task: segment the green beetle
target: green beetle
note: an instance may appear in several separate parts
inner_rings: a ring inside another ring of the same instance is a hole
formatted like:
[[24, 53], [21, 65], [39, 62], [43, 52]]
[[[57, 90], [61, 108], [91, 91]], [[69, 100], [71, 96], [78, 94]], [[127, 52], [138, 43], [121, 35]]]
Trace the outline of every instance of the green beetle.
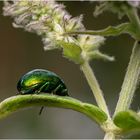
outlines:
[[[27, 73], [21, 77], [17, 84], [17, 89], [19, 92], [18, 94], [24, 95], [29, 94], [39, 94], [41, 92], [52, 94], [58, 95], [61, 96], [69, 96], [68, 93], [68, 91], [62, 79], [54, 73], [50, 71], [42, 69], [36, 69]], [[40, 116], [44, 108], [43, 105], [40, 110], [39, 114]]]
[[68, 91], [62, 79], [54, 73], [50, 71], [42, 69], [37, 69], [30, 71], [21, 77], [17, 85], [17, 90], [18, 88], [19, 94], [25, 95], [23, 94], [39, 94], [41, 92], [53, 94], [61, 96], [69, 96], [68, 93]]

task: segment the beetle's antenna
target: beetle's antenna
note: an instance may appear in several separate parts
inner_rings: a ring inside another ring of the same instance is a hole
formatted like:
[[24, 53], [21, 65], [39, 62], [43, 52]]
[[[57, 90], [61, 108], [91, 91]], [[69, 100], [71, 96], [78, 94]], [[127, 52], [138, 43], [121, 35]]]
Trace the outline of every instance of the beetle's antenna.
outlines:
[[39, 115], [41, 115], [44, 108], [44, 106], [42, 106], [39, 112]]

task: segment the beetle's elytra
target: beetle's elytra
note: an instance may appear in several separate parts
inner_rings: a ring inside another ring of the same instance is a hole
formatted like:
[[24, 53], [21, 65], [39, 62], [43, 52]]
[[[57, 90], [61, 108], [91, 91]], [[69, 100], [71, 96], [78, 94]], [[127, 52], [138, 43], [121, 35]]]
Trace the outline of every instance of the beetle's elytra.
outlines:
[[19, 82], [18, 80], [17, 88], [19, 92], [19, 94], [23, 94], [21, 95], [28, 94], [39, 94], [41, 92], [53, 94], [61, 96], [68, 96], [68, 91], [62, 79], [54, 73], [50, 71], [41, 69], [36, 69], [28, 72], [20, 78]]

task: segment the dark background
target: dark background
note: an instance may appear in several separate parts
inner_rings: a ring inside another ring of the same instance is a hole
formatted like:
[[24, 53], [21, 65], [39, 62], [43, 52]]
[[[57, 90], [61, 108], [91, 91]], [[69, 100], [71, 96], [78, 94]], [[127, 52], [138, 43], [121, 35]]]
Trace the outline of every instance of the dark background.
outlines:
[[[0, 79], [0, 101], [4, 100], [4, 99], [14, 95], [17, 93], [16, 85], [18, 80], [20, 76], [29, 71], [36, 68], [48, 69], [58, 74], [65, 82], [69, 90], [70, 95], [85, 102], [96, 104], [95, 100], [83, 74], [80, 70], [78, 65], [75, 64], [62, 57], [61, 51], [56, 50], [52, 51], [44, 51], [42, 42], [40, 37], [32, 33], [26, 32], [22, 29], [16, 29], [12, 27], [13, 18], [7, 17], [2, 16], [2, 6], [3, 2], [1, 0], [0, 5]], [[39, 108], [35, 107], [19, 111], [4, 119], [0, 121], [0, 138], [103, 138], [103, 133], [100, 129], [98, 125], [93, 122], [88, 118], [82, 114], [76, 112], [71, 110], [52, 108], [47, 108], [40, 117], [38, 114]], [[115, 56], [116, 60], [115, 62], [106, 62], [98, 60], [90, 62], [92, 66], [102, 89], [103, 89], [105, 98], [110, 109], [111, 113], [113, 113], [116, 104], [123, 79], [127, 66], [131, 52], [134, 41], [129, 35], [121, 35], [117, 37], [111, 37], [107, 38], [106, 43], [101, 47], [102, 52]], [[116, 25], [128, 20], [124, 17], [122, 20], [118, 20], [117, 15], [107, 12], [101, 15], [97, 18], [93, 18], [93, 11], [96, 3], [86, 2], [70, 1], [60, 2], [58, 3], [64, 3], [66, 5], [66, 9], [74, 16], [84, 15], [83, 23], [87, 29], [102, 29], [110, 25]], [[140, 97], [139, 92], [138, 88], [132, 106], [133, 109], [138, 110]]]

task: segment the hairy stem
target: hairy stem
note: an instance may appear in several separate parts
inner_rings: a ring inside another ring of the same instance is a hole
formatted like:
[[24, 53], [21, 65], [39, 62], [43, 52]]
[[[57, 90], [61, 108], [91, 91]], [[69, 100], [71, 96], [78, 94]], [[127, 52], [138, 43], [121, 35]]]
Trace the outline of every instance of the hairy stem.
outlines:
[[134, 94], [135, 91], [138, 83], [139, 82], [140, 68], [140, 44], [137, 42], [135, 42], [134, 46], [130, 60], [126, 74], [124, 80], [121, 90], [119, 99], [116, 107], [115, 114], [120, 111], [122, 111], [126, 110], [130, 107]]
[[136, 88], [139, 81], [140, 69], [140, 37], [140, 20], [138, 15], [137, 10], [136, 8], [130, 8], [128, 11], [126, 8], [126, 13], [133, 27], [135, 39], [139, 41], [137, 41], [135, 42], [131, 56], [129, 64], [127, 70], [122, 87], [120, 94], [120, 96], [117, 104], [116, 109], [114, 114], [118, 113], [117, 112], [126, 110], [130, 107]]
[[97, 80], [96, 79], [96, 78], [88, 62], [85, 61], [81, 66], [81, 70], [82, 70], [85, 76], [92, 91], [95, 97], [97, 103], [100, 108], [107, 114], [109, 119], [110, 119], [110, 116], [109, 111], [104, 98], [103, 95], [102, 90], [101, 90]]
[[133, 25], [139, 26], [139, 18], [137, 13], [137, 9], [135, 8], [131, 8], [130, 10], [126, 10], [127, 15], [129, 19]]
[[131, 8], [128, 10], [126, 10], [126, 13], [133, 27], [133, 29], [134, 35], [136, 40], [140, 41], [140, 20], [138, 15], [137, 10], [136, 8]]

